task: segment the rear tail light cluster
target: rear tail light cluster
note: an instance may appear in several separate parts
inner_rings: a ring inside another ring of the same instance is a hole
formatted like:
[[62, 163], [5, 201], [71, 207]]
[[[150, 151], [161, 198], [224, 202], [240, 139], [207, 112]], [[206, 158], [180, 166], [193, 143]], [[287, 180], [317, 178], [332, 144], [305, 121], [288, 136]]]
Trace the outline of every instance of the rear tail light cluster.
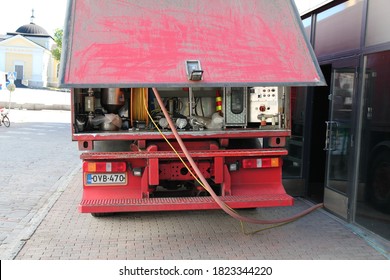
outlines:
[[83, 165], [83, 171], [86, 172], [96, 173], [103, 172], [126, 172], [127, 167], [126, 162], [84, 162]]
[[242, 168], [262, 168], [279, 167], [280, 165], [280, 158], [253, 158], [249, 159], [243, 159], [242, 162]]

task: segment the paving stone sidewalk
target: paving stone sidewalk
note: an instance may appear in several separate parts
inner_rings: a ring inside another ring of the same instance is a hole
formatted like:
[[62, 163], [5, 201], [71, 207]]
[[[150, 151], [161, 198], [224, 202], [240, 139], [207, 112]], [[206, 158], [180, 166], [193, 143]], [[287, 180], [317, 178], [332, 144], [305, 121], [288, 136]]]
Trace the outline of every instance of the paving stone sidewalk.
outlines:
[[[240, 223], [219, 210], [207, 211], [194, 211], [130, 213], [124, 213], [102, 218], [95, 218], [88, 214], [78, 213], [77, 206], [81, 198], [81, 171], [76, 173], [68, 186], [32, 236], [17, 255], [16, 259], [25, 260], [122, 260], [130, 259], [139, 260], [171, 260], [175, 259], [186, 260], [228, 259], [233, 260], [243, 259], [293, 260], [332, 259], [345, 260], [368, 259], [379, 260], [387, 258], [369, 245], [366, 241], [356, 234], [341, 221], [333, 218], [325, 210], [318, 210], [292, 223], [249, 235], [242, 233]], [[244, 214], [252, 217], [271, 219], [290, 216], [311, 206], [307, 202], [297, 199], [294, 207], [285, 207], [239, 211]], [[247, 231], [253, 231], [263, 227], [256, 225], [247, 225]]]

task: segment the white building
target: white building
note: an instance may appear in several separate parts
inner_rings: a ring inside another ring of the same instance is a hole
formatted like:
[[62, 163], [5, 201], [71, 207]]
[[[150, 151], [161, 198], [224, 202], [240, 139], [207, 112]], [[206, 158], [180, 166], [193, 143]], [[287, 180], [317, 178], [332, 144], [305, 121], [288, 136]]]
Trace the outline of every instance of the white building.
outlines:
[[16, 86], [39, 87], [58, 86], [58, 73], [59, 61], [55, 60], [50, 51], [56, 46], [53, 38], [49, 35], [45, 29], [33, 22], [33, 15], [30, 23], [20, 27], [14, 32], [9, 32], [5, 35], [0, 35], [0, 71], [9, 72], [17, 72]]

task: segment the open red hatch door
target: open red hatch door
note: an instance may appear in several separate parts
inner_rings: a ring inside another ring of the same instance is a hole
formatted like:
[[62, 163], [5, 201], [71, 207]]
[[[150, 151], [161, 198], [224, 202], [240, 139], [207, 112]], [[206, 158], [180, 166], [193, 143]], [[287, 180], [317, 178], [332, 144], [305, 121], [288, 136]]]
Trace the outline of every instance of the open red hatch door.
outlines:
[[[313, 52], [304, 34], [300, 18], [292, 0], [171, 0], [164, 1], [146, 0], [74, 0], [69, 2], [64, 37], [61, 76], [61, 85], [67, 87], [187, 87], [290, 85], [320, 85], [325, 83]], [[188, 79], [186, 61], [199, 62], [203, 75], [201, 81], [192, 81]]]

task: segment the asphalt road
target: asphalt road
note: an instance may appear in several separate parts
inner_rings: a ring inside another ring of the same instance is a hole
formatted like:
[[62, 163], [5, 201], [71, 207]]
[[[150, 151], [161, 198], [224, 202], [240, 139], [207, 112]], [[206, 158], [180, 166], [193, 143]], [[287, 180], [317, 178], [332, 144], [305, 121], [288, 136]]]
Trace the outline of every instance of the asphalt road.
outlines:
[[80, 168], [79, 154], [76, 143], [71, 141], [70, 118], [70, 111], [47, 111], [11, 110], [9, 114], [11, 124], [9, 128], [0, 125], [0, 158], [1, 162], [0, 177], [0, 259], [12, 259], [18, 252], [25, 242], [34, 232], [38, 225], [67, 185], [71, 174]]

